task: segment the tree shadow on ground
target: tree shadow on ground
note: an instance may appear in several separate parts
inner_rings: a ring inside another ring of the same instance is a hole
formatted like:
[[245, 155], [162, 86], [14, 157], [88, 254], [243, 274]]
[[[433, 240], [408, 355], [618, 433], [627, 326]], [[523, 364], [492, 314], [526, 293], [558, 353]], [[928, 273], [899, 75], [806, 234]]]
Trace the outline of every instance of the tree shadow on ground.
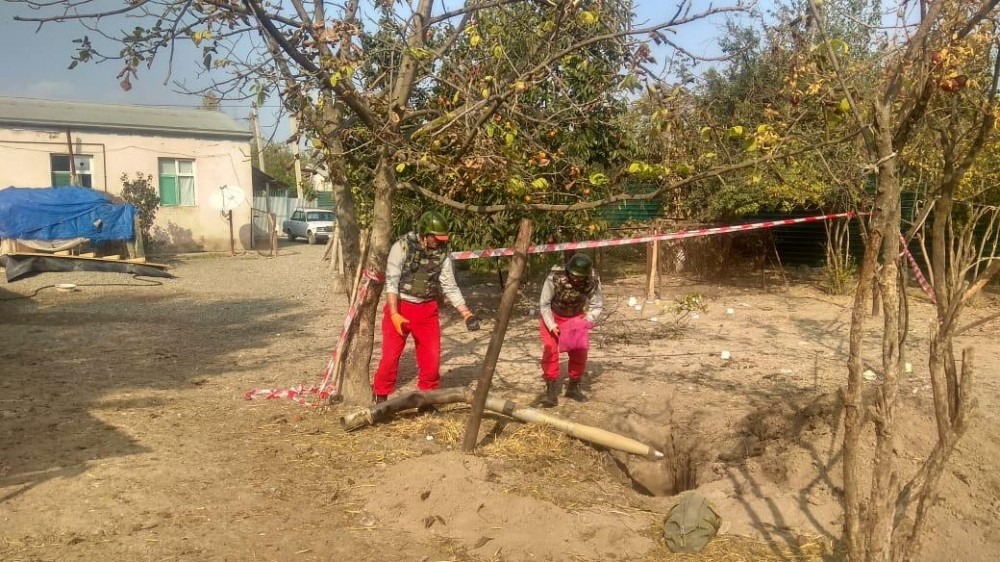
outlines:
[[[108, 408], [136, 410], [155, 417], [163, 399], [149, 394], [201, 384], [207, 379], [233, 370], [233, 355], [262, 347], [274, 331], [291, 331], [302, 319], [295, 303], [281, 299], [226, 299], [215, 302], [158, 294], [156, 288], [108, 291], [97, 297], [57, 301], [43, 294], [35, 301], [0, 302], [0, 341], [4, 341], [4, 367], [0, 382], [6, 399], [0, 411], [0, 448], [5, 454], [0, 467], [0, 505], [51, 479], [79, 475], [92, 462], [150, 451], [147, 447], [123, 431], [101, 420], [94, 411]], [[111, 394], [119, 395], [113, 402], [105, 399]]]

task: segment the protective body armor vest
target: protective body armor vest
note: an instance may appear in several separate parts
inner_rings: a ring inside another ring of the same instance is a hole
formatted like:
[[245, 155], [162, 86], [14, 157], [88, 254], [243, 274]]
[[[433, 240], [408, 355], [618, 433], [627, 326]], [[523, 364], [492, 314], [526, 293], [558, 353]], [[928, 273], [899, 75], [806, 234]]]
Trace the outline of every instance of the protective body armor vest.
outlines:
[[552, 272], [554, 289], [550, 307], [555, 314], [564, 317], [571, 317], [579, 315], [583, 310], [598, 284], [594, 276], [587, 278], [585, 282], [578, 287], [572, 284], [566, 271], [561, 269]]
[[447, 245], [442, 245], [433, 250], [422, 247], [416, 234], [411, 232], [406, 235], [401, 239], [404, 245], [404, 256], [401, 268], [401, 275], [399, 285], [400, 292], [419, 299], [432, 300], [441, 297], [440, 276], [444, 260], [448, 256]]

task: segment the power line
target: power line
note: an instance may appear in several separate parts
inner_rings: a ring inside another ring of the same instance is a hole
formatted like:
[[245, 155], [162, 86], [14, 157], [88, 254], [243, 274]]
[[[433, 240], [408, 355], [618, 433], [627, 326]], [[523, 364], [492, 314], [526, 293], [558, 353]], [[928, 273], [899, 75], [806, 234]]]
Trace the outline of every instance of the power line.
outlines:
[[[90, 103], [108, 105], [121, 105], [139, 107], [198, 109], [205, 109], [205, 106], [199, 103], [195, 104], [163, 103], [127, 103], [105, 102], [93, 102], [77, 100], [71, 100], [48, 98], [4, 95], [0, 95], [0, 98], [9, 99], [59, 102], [68, 103]], [[245, 104], [233, 104], [217, 103], [211, 107], [230, 108], [243, 108], [250, 109], [250, 103]], [[257, 107], [261, 108], [282, 109], [284, 105], [278, 104], [265, 104]]]

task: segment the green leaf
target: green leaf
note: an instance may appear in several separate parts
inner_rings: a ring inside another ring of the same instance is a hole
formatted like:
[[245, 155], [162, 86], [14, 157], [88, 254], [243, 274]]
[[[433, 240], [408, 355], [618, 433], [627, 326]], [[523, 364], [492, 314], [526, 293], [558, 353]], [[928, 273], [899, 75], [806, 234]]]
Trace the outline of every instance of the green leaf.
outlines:
[[844, 41], [840, 39], [835, 38], [830, 40], [830, 45], [833, 50], [839, 51], [843, 54], [849, 54], [850, 48], [848, 44]]
[[537, 178], [531, 182], [531, 186], [538, 190], [544, 190], [548, 188], [549, 184], [548, 180], [544, 178]]
[[402, 173], [406, 168], [406, 163], [400, 163], [395, 167], [395, 171], [398, 173]]
[[595, 25], [599, 21], [599, 17], [596, 13], [588, 11], [581, 11], [578, 15], [578, 19], [583, 26], [591, 26]]
[[595, 172], [590, 174], [588, 179], [591, 185], [596, 186], [606, 185], [608, 183], [608, 179], [606, 175], [599, 172]]

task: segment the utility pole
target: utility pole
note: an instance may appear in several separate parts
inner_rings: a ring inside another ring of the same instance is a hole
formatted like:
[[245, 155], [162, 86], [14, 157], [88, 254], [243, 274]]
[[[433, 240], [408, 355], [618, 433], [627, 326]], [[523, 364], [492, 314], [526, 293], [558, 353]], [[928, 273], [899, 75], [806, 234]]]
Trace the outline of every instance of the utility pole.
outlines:
[[289, 115], [289, 121], [291, 132], [291, 147], [294, 157], [294, 167], [297, 197], [301, 201], [304, 195], [302, 185], [302, 169], [300, 157], [300, 146], [298, 134], [298, 129], [297, 118], [293, 115]]
[[266, 173], [266, 168], [264, 160], [264, 146], [260, 128], [256, 104], [252, 106], [251, 116], [250, 117], [254, 132], [254, 137], [257, 148], [258, 169], [262, 172]]

